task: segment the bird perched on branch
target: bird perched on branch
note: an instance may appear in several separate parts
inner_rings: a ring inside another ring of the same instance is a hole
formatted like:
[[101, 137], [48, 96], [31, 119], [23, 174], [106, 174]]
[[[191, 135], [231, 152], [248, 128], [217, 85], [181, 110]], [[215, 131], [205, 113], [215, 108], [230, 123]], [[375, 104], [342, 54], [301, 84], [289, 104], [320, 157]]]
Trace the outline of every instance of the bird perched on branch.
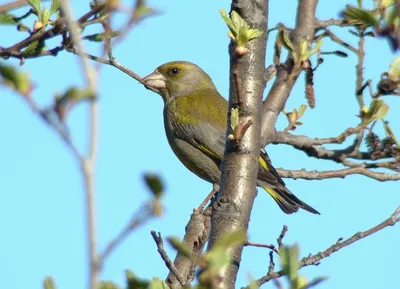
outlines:
[[[164, 101], [164, 119], [165, 131], [171, 148], [182, 163], [192, 172], [201, 178], [213, 184], [219, 184], [221, 173], [220, 168], [225, 146], [228, 103], [218, 92], [212, 80], [203, 70], [193, 63], [180, 61], [165, 63], [158, 67], [154, 72], [143, 79], [145, 86], [159, 91]], [[277, 203], [284, 213], [290, 214], [296, 212], [301, 208], [315, 214], [320, 213], [299, 199], [286, 188], [285, 184], [273, 166], [265, 151], [261, 150], [259, 161], [259, 168], [257, 184], [268, 192]]]

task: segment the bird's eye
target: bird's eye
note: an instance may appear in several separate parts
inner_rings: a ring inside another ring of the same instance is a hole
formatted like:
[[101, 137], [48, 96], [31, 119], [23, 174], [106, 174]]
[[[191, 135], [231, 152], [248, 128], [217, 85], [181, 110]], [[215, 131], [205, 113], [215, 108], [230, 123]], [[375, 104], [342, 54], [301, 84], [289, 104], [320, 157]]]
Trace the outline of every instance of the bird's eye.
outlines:
[[173, 68], [172, 67], [171, 72], [173, 75], [177, 75], [178, 74], [180, 70], [177, 68]]

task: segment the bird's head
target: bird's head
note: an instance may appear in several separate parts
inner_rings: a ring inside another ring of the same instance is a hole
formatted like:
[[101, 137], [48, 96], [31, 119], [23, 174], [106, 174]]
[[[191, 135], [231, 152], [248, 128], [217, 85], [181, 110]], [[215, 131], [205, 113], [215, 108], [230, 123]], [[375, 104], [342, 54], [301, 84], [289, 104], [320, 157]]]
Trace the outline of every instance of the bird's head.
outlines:
[[176, 61], [172, 62], [166, 63], [157, 68], [154, 72], [143, 79], [143, 82], [146, 87], [155, 89], [162, 95], [165, 102], [178, 97], [187, 95], [203, 89], [216, 89], [210, 77], [199, 67], [193, 63], [182, 61]]

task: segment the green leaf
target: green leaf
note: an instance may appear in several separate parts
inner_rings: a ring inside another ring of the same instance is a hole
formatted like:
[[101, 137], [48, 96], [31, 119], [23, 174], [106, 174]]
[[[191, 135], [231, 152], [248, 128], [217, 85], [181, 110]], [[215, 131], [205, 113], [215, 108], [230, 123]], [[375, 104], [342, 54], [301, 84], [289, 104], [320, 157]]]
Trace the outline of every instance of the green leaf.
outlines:
[[191, 258], [192, 255], [192, 251], [186, 243], [182, 242], [179, 238], [175, 237], [167, 237], [167, 241], [169, 242], [171, 246], [181, 254], [187, 257], [187, 258]]
[[360, 8], [362, 8], [362, 0], [357, 0], [358, 6]]
[[25, 96], [28, 97], [30, 94], [32, 87], [29, 77], [27, 73], [18, 71], [15, 67], [7, 65], [4, 65], [0, 63], [0, 75], [2, 78], [3, 83], [8, 86]]
[[233, 24], [237, 31], [240, 27], [243, 27], [247, 29], [245, 30], [249, 29], [249, 26], [241, 16], [234, 10], [231, 13], [231, 17]]
[[161, 196], [163, 192], [164, 188], [164, 187], [163, 183], [159, 176], [155, 174], [149, 174], [149, 173], [144, 175], [144, 179], [146, 184], [148, 188], [156, 198], [162, 197]]
[[236, 246], [244, 243], [246, 239], [246, 232], [243, 230], [238, 230], [236, 231], [228, 232], [224, 234], [224, 236], [213, 246], [216, 247], [220, 247], [226, 249], [227, 247]]
[[280, 260], [281, 265], [284, 272], [288, 277], [291, 283], [298, 278], [299, 260], [298, 261], [299, 255], [299, 249], [297, 244], [296, 244], [292, 246], [285, 246], [279, 250]]
[[316, 46], [310, 50], [309, 50], [307, 54], [307, 58], [309, 58], [314, 54], [319, 51], [322, 45], [322, 39], [321, 39], [316, 42]]
[[5, 25], [15, 25], [19, 23], [15, 20], [17, 18], [14, 15], [6, 13], [2, 13], [1, 15], [0, 13], [0, 24]]
[[351, 24], [356, 25], [360, 25], [368, 27], [372, 26], [374, 27], [378, 27], [379, 25], [377, 18], [373, 12], [359, 8], [348, 5], [347, 5], [345, 10], [344, 10], [343, 14], [346, 20]]
[[389, 105], [385, 104], [383, 100], [373, 99], [368, 110], [365, 115], [364, 120], [365, 123], [368, 124], [374, 121], [384, 118], [387, 114], [389, 110]]
[[160, 11], [157, 10], [149, 6], [144, 2], [146, 1], [136, 1], [137, 5], [134, 10], [133, 12], [132, 19], [134, 23], [135, 23], [139, 22], [148, 17], [156, 14], [160, 14]]
[[239, 123], [239, 109], [237, 108], [231, 108], [230, 124], [233, 131], [234, 129], [235, 131], [235, 129]]
[[127, 289], [147, 289], [149, 282], [141, 279], [136, 276], [133, 272], [129, 270], [125, 270], [125, 274], [127, 286]]
[[263, 32], [257, 29], [248, 29], [247, 34], [247, 36], [249, 41], [256, 38], [261, 36], [263, 33]]
[[389, 73], [388, 71], [389, 77], [389, 78], [396, 81], [396, 80], [400, 79], [400, 56], [397, 56], [392, 62], [389, 67]]
[[233, 22], [224, 9], [222, 9], [219, 11], [221, 16], [228, 27], [232, 33], [235, 38], [237, 34], [236, 28], [233, 23]]
[[298, 114], [298, 118], [299, 118], [303, 115], [307, 108], [307, 105], [303, 104], [302, 104], [299, 109]]
[[44, 26], [46, 26], [48, 23], [49, 19], [51, 15], [50, 16], [50, 12], [48, 8], [44, 8], [41, 12], [41, 20]]
[[30, 44], [22, 51], [22, 55], [25, 57], [34, 56], [39, 54], [46, 49], [44, 42], [35, 41]]
[[148, 289], [170, 289], [166, 282], [165, 281], [160, 279], [161, 278], [154, 277], [150, 283], [148, 287]]
[[56, 289], [56, 287], [55, 282], [53, 278], [49, 276], [45, 277], [45, 278], [43, 282], [43, 288], [46, 289]]
[[115, 283], [111, 281], [102, 281], [101, 283], [100, 281], [100, 285], [99, 288], [102, 289], [120, 289], [120, 287]]
[[248, 41], [247, 32], [246, 28], [244, 26], [240, 26], [238, 30], [238, 34], [236, 38], [236, 42], [238, 46], [245, 47]]
[[94, 42], [101, 42], [105, 39], [113, 38], [119, 35], [119, 31], [114, 31], [110, 34], [104, 32], [85, 36], [84, 35], [83, 39], [88, 40]]
[[397, 139], [389, 125], [389, 124], [386, 120], [384, 123], [384, 126], [387, 136], [391, 138], [396, 144], [399, 149], [400, 147], [400, 143]]
[[52, 0], [50, 11], [50, 15], [52, 15], [56, 13], [60, 8], [60, 1], [58, 0]]
[[40, 0], [30, 0], [28, 1], [30, 5], [33, 9], [34, 9], [38, 16], [40, 16], [41, 12], [41, 9]]

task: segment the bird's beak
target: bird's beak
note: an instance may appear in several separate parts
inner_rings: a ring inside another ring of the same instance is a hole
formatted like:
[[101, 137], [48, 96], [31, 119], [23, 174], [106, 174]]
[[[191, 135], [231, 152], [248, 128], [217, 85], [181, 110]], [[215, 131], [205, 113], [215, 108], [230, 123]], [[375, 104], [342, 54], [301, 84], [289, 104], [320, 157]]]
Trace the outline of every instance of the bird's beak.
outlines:
[[162, 89], [166, 88], [165, 77], [156, 70], [151, 74], [145, 77], [142, 81], [146, 87], [147, 87], [159, 90]]

